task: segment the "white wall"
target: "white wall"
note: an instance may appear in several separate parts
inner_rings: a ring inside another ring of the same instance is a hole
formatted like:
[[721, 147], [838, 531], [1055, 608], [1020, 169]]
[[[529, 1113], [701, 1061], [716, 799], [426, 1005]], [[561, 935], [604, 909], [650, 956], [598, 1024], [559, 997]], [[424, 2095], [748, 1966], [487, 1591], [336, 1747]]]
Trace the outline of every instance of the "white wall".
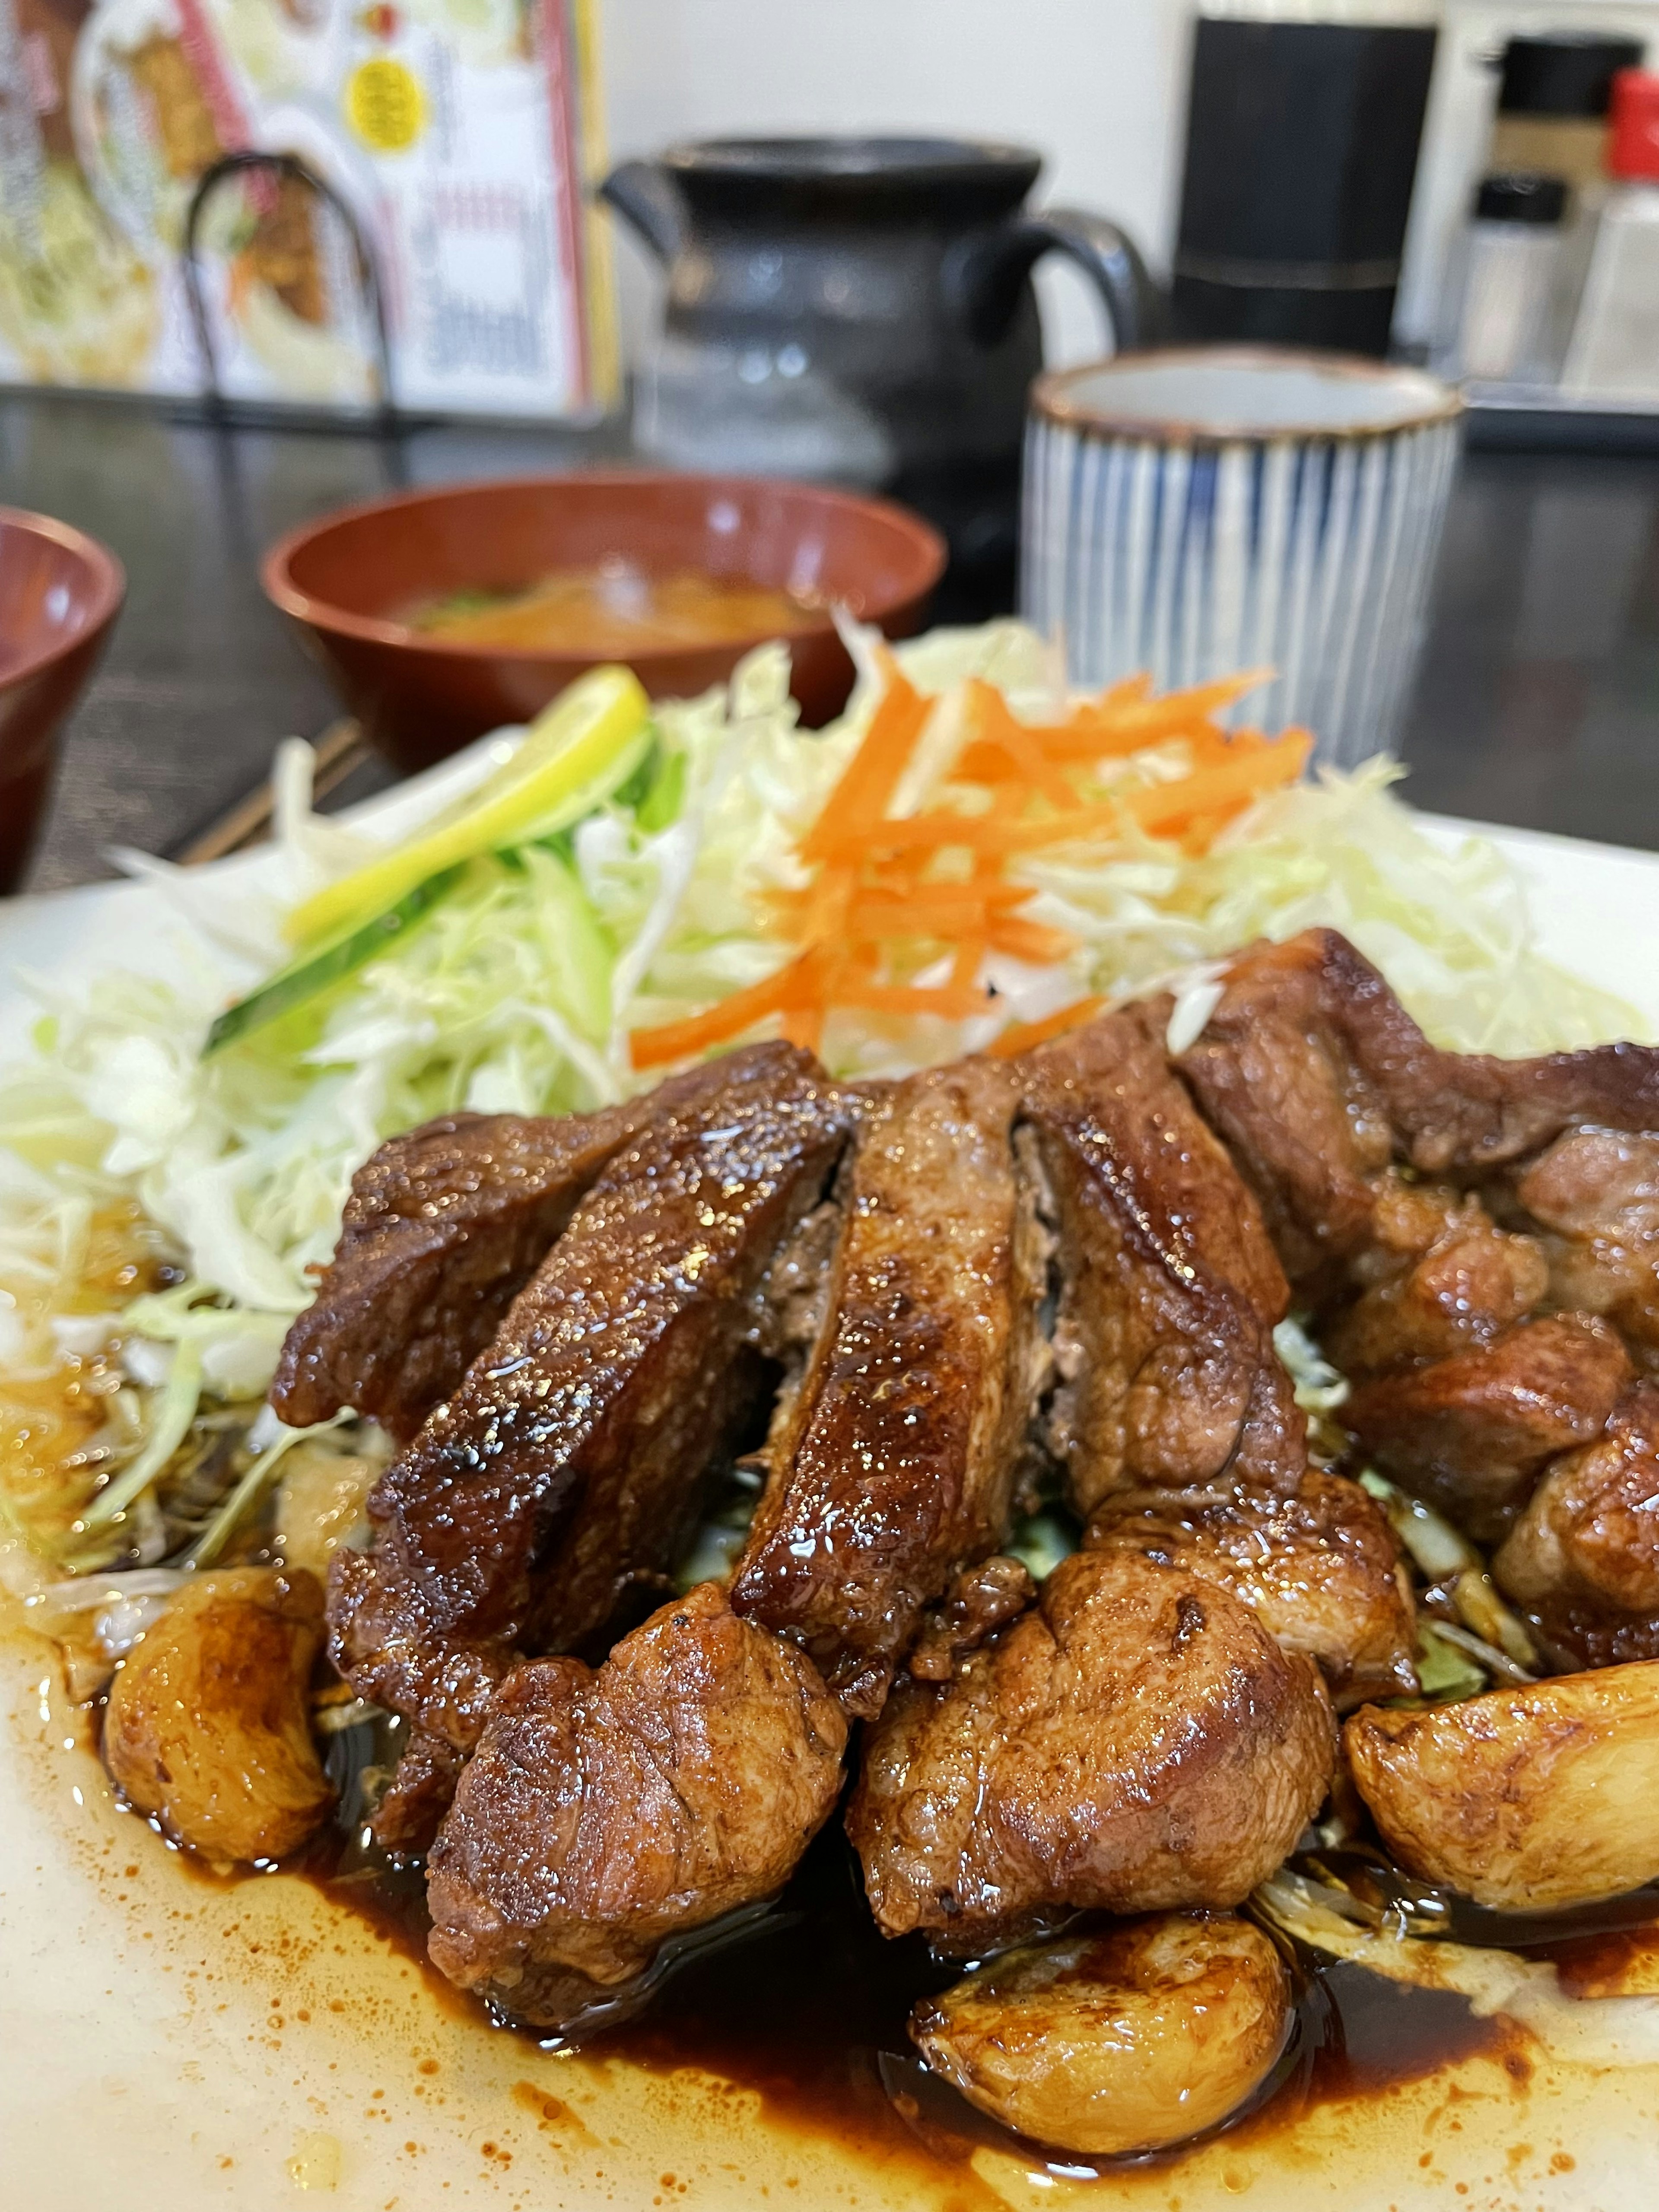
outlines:
[[[1165, 269], [1176, 216], [1193, 0], [599, 0], [611, 156], [648, 154], [678, 138], [775, 131], [905, 130], [995, 137], [1028, 143], [1048, 157], [1037, 198], [1089, 206], [1123, 222], [1158, 269]], [[1492, 0], [1448, 0], [1401, 305], [1401, 335], [1428, 335], [1446, 240], [1459, 217], [1483, 148], [1495, 81], [1477, 58], [1510, 32], [1575, 22], [1650, 32], [1659, 66], [1659, 0], [1548, 0], [1548, 5], [1492, 5]], [[1073, 359], [1102, 350], [1097, 309], [1070, 271], [1052, 267], [1039, 279], [1050, 359]], [[655, 315], [654, 276], [644, 256], [624, 237], [617, 244], [626, 352], [634, 358]], [[1401, 20], [1422, 15], [1422, 0], [1231, 0], [1235, 11]]]
[[[611, 156], [651, 154], [673, 140], [722, 134], [874, 130], [919, 131], [1009, 138], [1043, 150], [1048, 162], [1036, 196], [1090, 207], [1120, 220], [1155, 260], [1163, 262], [1177, 190], [1190, 13], [1187, 0], [603, 0], [602, 49]], [[1054, 308], [1066, 357], [1103, 350], [1095, 307], [1067, 271], [1044, 278], [1045, 307]], [[625, 348], [633, 356], [654, 300], [643, 256], [618, 243]]]

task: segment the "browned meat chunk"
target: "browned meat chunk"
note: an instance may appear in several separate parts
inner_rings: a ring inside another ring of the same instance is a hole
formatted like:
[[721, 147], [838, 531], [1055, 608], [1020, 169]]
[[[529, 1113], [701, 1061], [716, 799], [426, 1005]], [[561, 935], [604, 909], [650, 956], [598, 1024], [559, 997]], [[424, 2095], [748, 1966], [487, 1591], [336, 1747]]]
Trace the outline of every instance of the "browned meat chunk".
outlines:
[[430, 1955], [453, 1982], [486, 1995], [520, 2020], [556, 2026], [644, 1968], [665, 1938], [710, 1923], [780, 1888], [837, 1796], [847, 1725], [808, 1659], [793, 1646], [733, 1616], [720, 1590], [707, 1583], [661, 1609], [621, 1642], [597, 1672], [570, 1658], [523, 1664], [503, 1682], [429, 1860]]
[[1595, 1666], [1659, 1656], [1659, 1387], [1640, 1382], [1620, 1400], [1598, 1440], [1559, 1459], [1549, 1468], [1494, 1561], [1493, 1575], [1506, 1593], [1531, 1612], [1559, 1655], [1574, 1666]]
[[1051, 1434], [1079, 1511], [1087, 1517], [1114, 1490], [1146, 1484], [1184, 1486], [1227, 1478], [1292, 1491], [1305, 1463], [1305, 1426], [1271, 1338], [1288, 1302], [1285, 1279], [1249, 1193], [1167, 1066], [1163, 1046], [1164, 1009], [1131, 1006], [1034, 1052], [1023, 1065], [1025, 1108], [1058, 1228], [1062, 1287], [1054, 1338], [1058, 1376]]
[[927, 1614], [907, 1662], [908, 1673], [918, 1680], [948, 1681], [963, 1658], [985, 1644], [994, 1632], [1025, 1611], [1036, 1596], [1036, 1585], [1024, 1562], [1010, 1557], [994, 1556], [964, 1571], [955, 1579], [943, 1603]]
[[1572, 1127], [1587, 1123], [1632, 1133], [1659, 1129], [1659, 1049], [1623, 1043], [1523, 1061], [1444, 1053], [1431, 1046], [1372, 966], [1336, 932], [1316, 929], [1281, 945], [1255, 945], [1231, 963], [1225, 994], [1201, 1037], [1180, 1062], [1207, 1116], [1232, 1147], [1264, 1206], [1279, 1249], [1294, 1279], [1312, 1276], [1324, 1261], [1355, 1251], [1369, 1237], [1372, 1177], [1395, 1155], [1424, 1173], [1481, 1172], [1526, 1158]]
[[1310, 1467], [1292, 1498], [1241, 1490], [1210, 1493], [1141, 1492], [1110, 1500], [1085, 1534], [1085, 1547], [1131, 1550], [1219, 1585], [1251, 1608], [1282, 1647], [1316, 1660], [1339, 1711], [1370, 1698], [1414, 1692], [1415, 1607], [1395, 1540], [1382, 1513], [1357, 1482]]
[[1567, 1315], [1527, 1322], [1488, 1345], [1424, 1366], [1383, 1376], [1352, 1392], [1341, 1417], [1382, 1469], [1445, 1510], [1480, 1541], [1501, 1536], [1548, 1457], [1595, 1437], [1630, 1377], [1630, 1363], [1613, 1330], [1591, 1316]]
[[547, 1118], [464, 1114], [433, 1121], [385, 1144], [354, 1176], [334, 1258], [321, 1278], [314, 1304], [289, 1328], [270, 1393], [274, 1409], [291, 1426], [319, 1423], [346, 1407], [377, 1419], [402, 1443], [408, 1440], [490, 1341], [510, 1305], [608, 1162], [658, 1113], [686, 1103], [726, 1078], [718, 1061], [673, 1079], [649, 1095], [592, 1114]]
[[1532, 1310], [1548, 1288], [1548, 1267], [1535, 1239], [1498, 1229], [1479, 1200], [1434, 1185], [1413, 1185], [1389, 1173], [1377, 1179], [1370, 1245], [1351, 1261], [1352, 1279], [1360, 1286], [1358, 1297], [1327, 1331], [1325, 1348], [1340, 1370], [1355, 1379], [1406, 1363], [1436, 1358], [1492, 1340]]
[[1519, 1203], [1542, 1228], [1553, 1303], [1560, 1308], [1601, 1314], [1614, 1322], [1648, 1371], [1659, 1371], [1659, 1135], [1585, 1127], [1560, 1137], [1519, 1179], [1515, 1190]]
[[779, 1044], [730, 1062], [733, 1079], [699, 1102], [659, 1115], [611, 1163], [460, 1387], [382, 1479], [369, 1500], [374, 1551], [335, 1556], [329, 1613], [337, 1664], [357, 1689], [462, 1750], [471, 1747], [490, 1691], [519, 1652], [577, 1648], [604, 1627], [627, 1583], [662, 1571], [682, 1548], [699, 1508], [702, 1471], [732, 1441], [755, 1403], [759, 1293], [776, 1251], [818, 1200], [850, 1130], [850, 1107], [805, 1054]]
[[873, 1717], [923, 1610], [961, 1567], [993, 1552], [1007, 1535], [1014, 1486], [1047, 1353], [1036, 1324], [1045, 1273], [1038, 1224], [1017, 1188], [1010, 1138], [1018, 1085], [997, 1062], [971, 1060], [918, 1075], [892, 1088], [864, 1120], [845, 1196], [846, 1231], [830, 1267], [827, 1322], [771, 1438], [772, 1474], [731, 1589], [738, 1612], [799, 1640], [851, 1717]]
[[1048, 1577], [1039, 1607], [962, 1663], [946, 1687], [902, 1680], [868, 1736], [862, 1774], [847, 1819], [878, 1924], [890, 1936], [922, 1928], [939, 1944], [969, 1954], [1019, 1937], [1074, 1907], [1136, 1913], [1170, 1906], [1231, 1906], [1279, 1865], [1322, 1799], [1332, 1770], [1335, 1735], [1328, 1698], [1311, 1661], [1283, 1652], [1249, 1610], [1213, 1583], [1124, 1550], [1074, 1554]]

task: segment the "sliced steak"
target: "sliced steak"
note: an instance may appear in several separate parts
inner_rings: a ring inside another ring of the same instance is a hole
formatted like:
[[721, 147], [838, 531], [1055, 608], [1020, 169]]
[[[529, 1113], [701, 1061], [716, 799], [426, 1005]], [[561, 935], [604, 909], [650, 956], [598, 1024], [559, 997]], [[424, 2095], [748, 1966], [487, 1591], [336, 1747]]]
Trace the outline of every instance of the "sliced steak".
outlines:
[[970, 1060], [909, 1078], [874, 1103], [862, 1126], [843, 1192], [844, 1231], [829, 1262], [824, 1322], [773, 1432], [769, 1480], [731, 1589], [736, 1611], [802, 1643], [851, 1717], [875, 1715], [924, 1607], [944, 1592], [957, 1571], [994, 1552], [1008, 1534], [1016, 1480], [1048, 1353], [1036, 1324], [1047, 1263], [1030, 1196], [1017, 1187], [1011, 1140], [1019, 1085], [997, 1062]]
[[1659, 1656], [1659, 1386], [1639, 1382], [1622, 1396], [1597, 1440], [1553, 1462], [1493, 1562], [1493, 1575], [1504, 1591], [1530, 1612], [1558, 1655], [1572, 1667], [1594, 1667]]
[[1085, 1547], [1129, 1549], [1223, 1587], [1251, 1608], [1283, 1648], [1316, 1659], [1339, 1711], [1364, 1700], [1414, 1692], [1415, 1605], [1397, 1544], [1382, 1513], [1357, 1482], [1310, 1467], [1291, 1498], [1242, 1488], [1208, 1493], [1139, 1492], [1111, 1498], [1085, 1533]]
[[1312, 1662], [1282, 1651], [1249, 1608], [1213, 1583], [1126, 1550], [1073, 1554], [1048, 1577], [1038, 1607], [959, 1664], [948, 1685], [901, 1681], [866, 1739], [863, 1771], [847, 1817], [875, 1917], [886, 1936], [924, 1929], [937, 1947], [980, 1954], [1084, 1907], [1134, 1913], [1173, 1906], [1231, 1906], [1278, 1867], [1323, 1798], [1332, 1771], [1335, 1733], [1328, 1701]]
[[493, 1338], [511, 1304], [604, 1168], [658, 1113], [672, 1111], [729, 1079], [726, 1063], [714, 1061], [668, 1081], [652, 1093], [592, 1114], [550, 1117], [464, 1114], [432, 1121], [382, 1146], [354, 1176], [334, 1257], [319, 1281], [315, 1301], [289, 1328], [270, 1393], [272, 1407], [291, 1426], [317, 1424], [346, 1407], [376, 1419], [400, 1442], [407, 1442]]
[[1629, 1359], [1613, 1329], [1590, 1316], [1566, 1315], [1528, 1321], [1489, 1344], [1426, 1365], [1401, 1370], [1363, 1384], [1350, 1397], [1340, 1417], [1380, 1466], [1413, 1491], [1438, 1504], [1480, 1541], [1501, 1537], [1547, 1460], [1558, 1452], [1594, 1441], [1632, 1376]]
[[1024, 1109], [1057, 1230], [1061, 1286], [1053, 1345], [1059, 1377], [1050, 1429], [1079, 1512], [1087, 1518], [1115, 1489], [1238, 1480], [1291, 1492], [1305, 1466], [1305, 1425], [1271, 1335], [1286, 1310], [1288, 1289], [1254, 1200], [1166, 1062], [1163, 1042], [1165, 1005], [1127, 1007], [1031, 1054], [1020, 1066]]
[[810, 1662], [796, 1647], [734, 1616], [720, 1590], [707, 1583], [660, 1609], [620, 1643], [597, 1672], [568, 1657], [521, 1665], [503, 1681], [429, 1859], [430, 1956], [451, 1979], [529, 2023], [561, 2026], [645, 1969], [662, 1942], [774, 1894], [835, 1805], [847, 1725]]
[[369, 1499], [373, 1551], [335, 1556], [329, 1614], [337, 1665], [359, 1691], [462, 1751], [474, 1743], [489, 1693], [517, 1654], [578, 1649], [605, 1627], [628, 1583], [660, 1575], [684, 1547], [699, 1510], [704, 1470], [734, 1442], [757, 1406], [760, 1296], [775, 1256], [820, 1198], [852, 1128], [852, 1107], [805, 1053], [779, 1044], [734, 1057], [718, 1090], [656, 1117], [613, 1158], [459, 1389], [385, 1474]]

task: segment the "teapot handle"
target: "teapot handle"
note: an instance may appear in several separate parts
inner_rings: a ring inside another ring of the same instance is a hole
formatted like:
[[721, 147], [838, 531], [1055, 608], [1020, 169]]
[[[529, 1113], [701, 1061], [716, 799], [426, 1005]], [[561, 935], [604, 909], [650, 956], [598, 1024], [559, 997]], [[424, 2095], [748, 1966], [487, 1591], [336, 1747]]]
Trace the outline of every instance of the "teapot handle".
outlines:
[[636, 159], [623, 162], [597, 187], [597, 197], [615, 210], [643, 240], [660, 261], [667, 264], [676, 258], [684, 242], [685, 228], [684, 209], [678, 186], [665, 167], [659, 162]]
[[1129, 350], [1156, 343], [1165, 334], [1167, 306], [1133, 243], [1116, 224], [1085, 210], [1055, 208], [1027, 214], [969, 241], [959, 252], [951, 279], [967, 330], [977, 343], [992, 345], [1003, 336], [1013, 318], [1025, 280], [1036, 261], [1050, 250], [1062, 253], [1089, 276], [1106, 309], [1117, 351]]

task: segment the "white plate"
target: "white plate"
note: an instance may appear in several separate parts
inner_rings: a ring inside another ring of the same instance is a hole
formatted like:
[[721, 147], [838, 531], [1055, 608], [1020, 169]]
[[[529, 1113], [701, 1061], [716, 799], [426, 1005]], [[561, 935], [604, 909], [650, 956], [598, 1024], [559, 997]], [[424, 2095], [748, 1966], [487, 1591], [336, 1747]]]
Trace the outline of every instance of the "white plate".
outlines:
[[[117, 1811], [54, 1688], [46, 1647], [20, 1635], [0, 1652], [0, 1683], [12, 1721], [0, 1798], [0, 2200], [21, 2212], [266, 2212], [300, 2201], [300, 2176], [341, 2212], [426, 2212], [465, 2204], [515, 2212], [678, 2205], [848, 2212], [848, 2207], [1041, 2208], [1073, 2200], [1164, 2212], [1232, 2212], [1242, 2196], [1270, 2212], [1650, 2212], [1659, 2167], [1659, 2066], [1589, 2067], [1531, 2053], [1516, 2070], [1482, 2057], [1376, 2099], [1319, 2106], [1291, 2127], [1222, 2138], [1182, 2162], [1083, 2188], [988, 2152], [946, 2170], [848, 2113], [851, 2141], [834, 2141], [708, 2076], [548, 2055], [443, 2000], [404, 1957], [304, 1881], [282, 1875], [221, 1887], [189, 1874], [147, 1828]], [[1529, 878], [1546, 951], [1632, 1002], [1659, 1032], [1659, 858], [1502, 830], [1490, 833]], [[0, 907], [0, 1057], [15, 1048], [30, 1012], [8, 980], [17, 964], [67, 975], [110, 960], [165, 969], [180, 938], [154, 889], [122, 884]], [[257, 857], [225, 865], [253, 881], [270, 863]], [[407, 818], [402, 793], [375, 825]]]

